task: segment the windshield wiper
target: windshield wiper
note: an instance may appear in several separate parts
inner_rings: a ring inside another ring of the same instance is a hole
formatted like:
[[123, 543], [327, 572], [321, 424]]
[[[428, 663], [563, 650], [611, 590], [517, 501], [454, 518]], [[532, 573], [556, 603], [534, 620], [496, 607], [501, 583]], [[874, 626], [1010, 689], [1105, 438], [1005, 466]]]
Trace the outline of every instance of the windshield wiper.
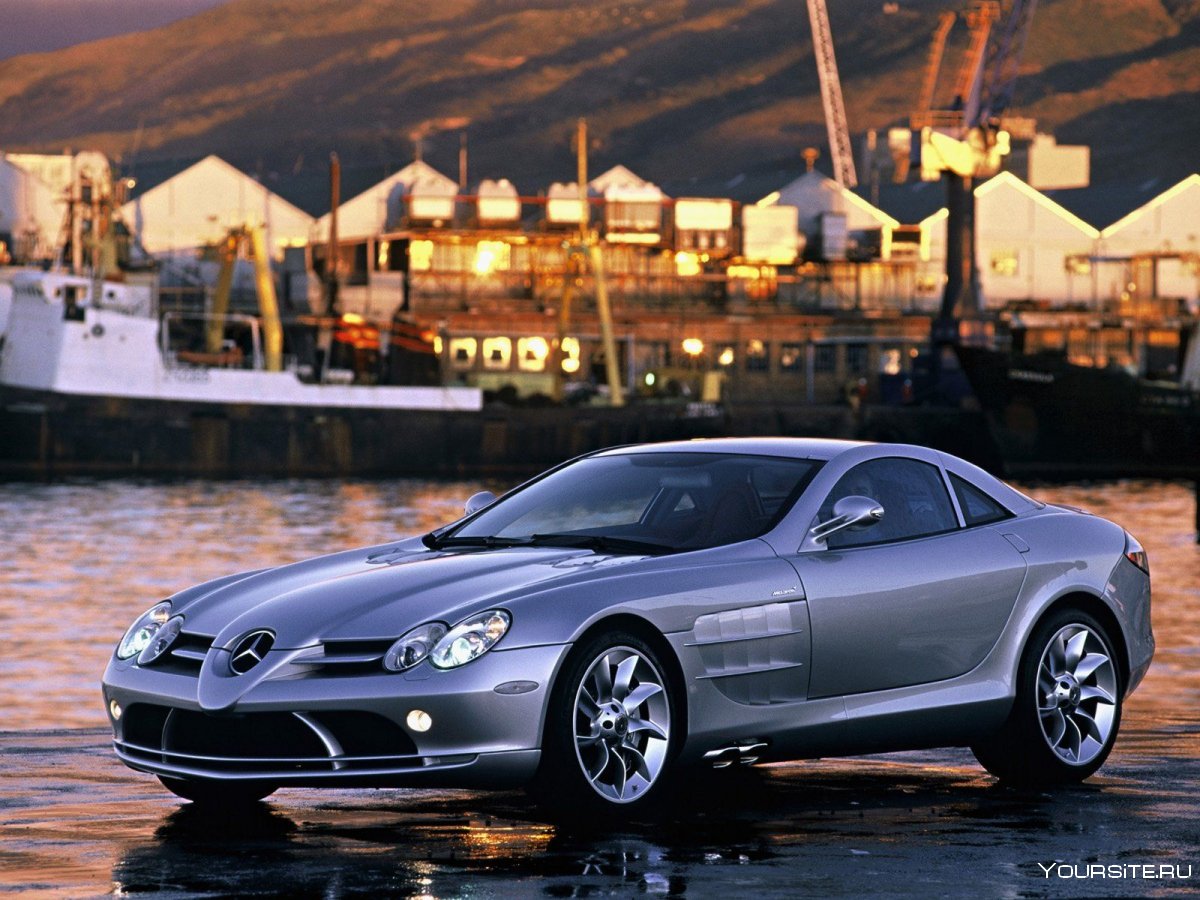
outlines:
[[441, 537], [427, 536], [431, 539], [424, 542], [433, 549], [440, 549], [446, 547], [482, 547], [490, 549], [530, 545], [531, 541], [527, 538], [512, 538], [488, 535], [484, 536], [459, 536]]
[[554, 546], [573, 548], [585, 548], [600, 552], [610, 552], [620, 554], [637, 554], [658, 555], [678, 552], [678, 548], [656, 543], [611, 536], [564, 533], [534, 534], [528, 540], [529, 545]]

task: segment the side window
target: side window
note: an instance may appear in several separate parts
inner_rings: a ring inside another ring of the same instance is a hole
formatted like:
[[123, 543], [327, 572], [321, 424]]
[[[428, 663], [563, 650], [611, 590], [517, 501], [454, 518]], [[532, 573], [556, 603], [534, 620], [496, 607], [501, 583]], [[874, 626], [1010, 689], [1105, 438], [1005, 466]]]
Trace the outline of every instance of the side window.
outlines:
[[844, 530], [830, 536], [827, 543], [830, 548], [843, 548], [903, 540], [950, 531], [959, 527], [950, 498], [937, 467], [923, 462], [899, 458], [884, 458], [865, 462], [849, 470], [834, 487], [820, 509], [817, 520], [824, 521], [831, 517], [834, 504], [843, 497], [855, 495], [866, 496], [876, 500], [884, 509], [883, 519], [875, 525], [860, 531]]
[[992, 523], [1011, 517], [1012, 513], [978, 488], [956, 475], [950, 473], [950, 480], [968, 527]]

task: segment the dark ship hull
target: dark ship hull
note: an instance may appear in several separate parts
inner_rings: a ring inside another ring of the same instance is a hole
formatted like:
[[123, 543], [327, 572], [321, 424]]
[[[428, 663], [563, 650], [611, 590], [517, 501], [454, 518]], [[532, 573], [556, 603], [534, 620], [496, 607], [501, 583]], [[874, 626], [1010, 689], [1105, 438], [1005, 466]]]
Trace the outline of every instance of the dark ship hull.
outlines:
[[1095, 368], [1071, 363], [1060, 353], [1017, 354], [986, 348], [963, 346], [955, 348], [961, 367], [986, 416], [991, 437], [1003, 466], [1008, 474], [1174, 477], [1196, 477], [1200, 470], [1200, 395], [1176, 383], [1145, 380], [1118, 368]]
[[702, 405], [512, 408], [486, 405], [482, 411], [362, 409], [133, 400], [111, 397], [70, 395], [0, 386], [0, 479], [76, 476], [293, 477], [440, 475], [532, 473], [580, 453], [616, 444], [715, 436], [726, 432], [725, 420], [719, 409]]

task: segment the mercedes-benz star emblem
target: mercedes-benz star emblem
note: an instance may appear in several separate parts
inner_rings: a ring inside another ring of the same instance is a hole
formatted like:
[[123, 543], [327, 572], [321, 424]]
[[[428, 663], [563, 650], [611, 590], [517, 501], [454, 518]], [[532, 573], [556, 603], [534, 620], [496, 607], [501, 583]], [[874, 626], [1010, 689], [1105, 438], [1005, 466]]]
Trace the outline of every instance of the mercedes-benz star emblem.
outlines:
[[237, 643], [231, 653], [230, 666], [234, 674], [238, 675], [246, 673], [259, 664], [274, 644], [274, 636], [270, 631], [258, 630], [248, 634]]

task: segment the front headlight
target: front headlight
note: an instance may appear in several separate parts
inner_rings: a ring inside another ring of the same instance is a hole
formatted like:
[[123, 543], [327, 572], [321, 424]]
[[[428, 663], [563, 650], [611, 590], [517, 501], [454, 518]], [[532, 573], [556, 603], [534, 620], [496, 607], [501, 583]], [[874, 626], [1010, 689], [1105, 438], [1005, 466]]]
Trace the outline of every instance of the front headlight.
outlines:
[[167, 601], [156, 605], [141, 616], [131, 625], [120, 642], [116, 652], [118, 658], [124, 660], [140, 654], [151, 642], [154, 636], [170, 618], [171, 603]]
[[497, 643], [507, 631], [511, 623], [511, 615], [504, 610], [491, 610], [476, 615], [454, 626], [434, 647], [429, 657], [435, 667], [445, 669], [461, 666], [479, 657]]
[[384, 656], [383, 665], [388, 671], [399, 672], [413, 667], [425, 659], [434, 647], [447, 634], [447, 626], [439, 622], [425, 624], [409, 631], [392, 645]]
[[157, 629], [144, 648], [138, 653], [137, 662], [139, 666], [149, 665], [158, 659], [170, 648], [182, 629], [184, 618], [181, 614], [168, 619], [166, 623]]

